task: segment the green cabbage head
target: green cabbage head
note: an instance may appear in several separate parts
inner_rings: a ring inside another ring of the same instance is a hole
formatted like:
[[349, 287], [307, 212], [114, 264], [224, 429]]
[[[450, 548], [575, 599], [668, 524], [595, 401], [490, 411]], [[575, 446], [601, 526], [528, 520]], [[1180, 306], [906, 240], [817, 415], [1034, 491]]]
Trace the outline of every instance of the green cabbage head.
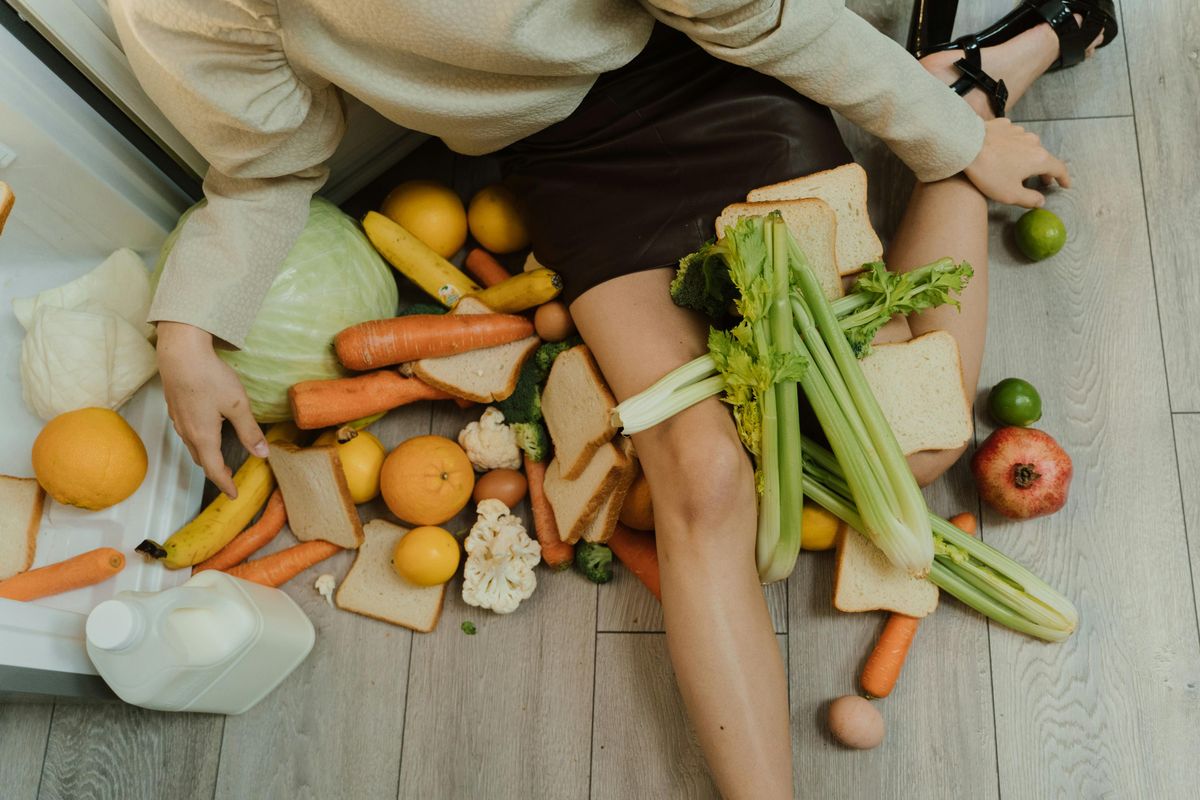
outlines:
[[[331, 344], [336, 333], [361, 322], [395, 316], [399, 293], [391, 270], [374, 249], [356, 222], [327, 200], [312, 199], [307, 225], [281, 266], [241, 350], [218, 350], [219, 356], [235, 370], [247, 391], [255, 418], [264, 423], [292, 419], [286, 391], [299, 381], [339, 378], [348, 374], [337, 361]], [[184, 213], [162, 247], [155, 270], [155, 283], [183, 225], [198, 205]]]

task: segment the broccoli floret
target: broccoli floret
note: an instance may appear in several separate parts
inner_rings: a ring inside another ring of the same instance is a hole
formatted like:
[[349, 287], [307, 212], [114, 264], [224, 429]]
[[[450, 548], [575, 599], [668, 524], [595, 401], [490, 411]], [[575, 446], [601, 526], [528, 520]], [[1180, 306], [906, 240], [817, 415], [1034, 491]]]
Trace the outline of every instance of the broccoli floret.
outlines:
[[493, 404], [504, 414], [506, 424], [538, 422], [542, 419], [540, 396], [540, 385], [544, 379], [540, 374], [540, 369], [535, 362], [535, 358], [529, 358], [522, 367], [514, 391], [509, 397]]
[[399, 310], [396, 316], [404, 316], [424, 314], [445, 314], [448, 310], [446, 307], [429, 303], [415, 303]]
[[612, 566], [613, 554], [609, 547], [601, 543], [581, 542], [576, 545], [575, 556], [575, 567], [589, 580], [598, 584], [606, 583], [613, 578], [613, 570]]
[[550, 454], [550, 441], [547, 429], [539, 420], [530, 422], [516, 423], [511, 426], [519, 446], [526, 455], [533, 461], [542, 462], [548, 459]]
[[548, 375], [554, 361], [561, 353], [583, 343], [581, 337], [574, 335], [561, 342], [548, 342], [541, 345], [536, 352], [533, 360], [541, 374], [539, 382], [544, 382]]
[[720, 319], [728, 315], [731, 304], [738, 295], [729, 274], [729, 270], [724, 258], [724, 249], [720, 244], [709, 242], [698, 251], [682, 258], [670, 286], [670, 293], [673, 301], [679, 306], [697, 311], [711, 319]]

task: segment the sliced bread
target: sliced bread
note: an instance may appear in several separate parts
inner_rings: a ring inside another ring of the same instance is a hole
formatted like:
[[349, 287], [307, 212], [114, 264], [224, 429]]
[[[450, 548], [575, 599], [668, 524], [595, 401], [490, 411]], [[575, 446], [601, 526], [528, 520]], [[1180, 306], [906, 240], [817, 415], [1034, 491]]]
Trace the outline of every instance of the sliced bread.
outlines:
[[432, 586], [417, 586], [399, 576], [393, 567], [392, 560], [395, 546], [409, 530], [385, 520], [375, 519], [365, 525], [365, 537], [352, 566], [336, 592], [335, 601], [338, 608], [421, 632], [432, 632], [436, 627], [442, 610], [447, 584]]
[[844, 295], [836, 254], [836, 245], [838, 224], [836, 214], [827, 202], [819, 199], [807, 199], [734, 204], [726, 207], [716, 221], [716, 232], [718, 237], [722, 236], [726, 227], [734, 224], [743, 217], [763, 215], [778, 210], [800, 249], [805, 255], [819, 283], [829, 299], [833, 300]]
[[7, 219], [15, 202], [15, 196], [8, 184], [0, 180], [0, 233], [2, 233]]
[[864, 264], [881, 260], [883, 252], [882, 244], [871, 223], [868, 210], [867, 174], [859, 164], [852, 162], [836, 168], [752, 190], [747, 196], [747, 202], [766, 202], [810, 198], [822, 199], [832, 207], [837, 218], [836, 253], [839, 272], [843, 275], [852, 274], [861, 270]]
[[615, 400], [587, 346], [579, 345], [562, 353], [555, 359], [542, 394], [542, 411], [564, 479], [573, 480], [581, 475], [598, 449], [613, 438], [617, 430], [611, 420]]
[[[444, 357], [423, 359], [412, 363], [411, 374], [432, 386], [460, 398], [479, 403], [489, 403], [508, 398], [515, 389], [521, 368], [541, 342], [536, 335], [505, 344]], [[459, 314], [476, 314], [493, 313], [489, 307], [475, 298], [468, 297], [462, 299], [450, 313]]]
[[321, 539], [351, 550], [360, 547], [364, 535], [360, 517], [351, 497], [336, 445], [301, 447], [285, 442], [271, 442], [269, 462], [278, 484], [286, 506], [289, 526], [299, 541]]
[[0, 475], [0, 581], [30, 569], [35, 556], [37, 536], [42, 516], [45, 494], [36, 479]]
[[627, 493], [640, 470], [638, 462], [634, 455], [632, 443], [628, 437], [621, 436], [615, 441], [627, 459], [627, 465], [621, 469], [615, 484], [593, 519], [583, 532], [581, 538], [589, 542], [607, 542], [614, 533]]
[[[629, 459], [622, 450], [612, 443], [607, 443], [598, 449], [580, 476], [572, 480], [564, 477], [558, 458], [553, 459], [547, 467], [544, 479], [544, 492], [552, 507], [561, 540], [572, 544], [578, 541], [593, 522], [629, 469]], [[616, 508], [619, 514], [619, 504]]]
[[843, 524], [839, 530], [833, 596], [833, 607], [844, 612], [855, 612], [885, 610], [916, 617], [925, 617], [937, 607], [939, 594], [937, 587], [928, 580], [915, 578], [889, 562], [885, 555], [858, 531]]
[[963, 384], [960, 356], [956, 340], [946, 331], [933, 331], [906, 342], [875, 345], [871, 354], [860, 362], [863, 372], [896, 436], [902, 452], [906, 455], [921, 451], [954, 449], [966, 444], [972, 434], [971, 409]]

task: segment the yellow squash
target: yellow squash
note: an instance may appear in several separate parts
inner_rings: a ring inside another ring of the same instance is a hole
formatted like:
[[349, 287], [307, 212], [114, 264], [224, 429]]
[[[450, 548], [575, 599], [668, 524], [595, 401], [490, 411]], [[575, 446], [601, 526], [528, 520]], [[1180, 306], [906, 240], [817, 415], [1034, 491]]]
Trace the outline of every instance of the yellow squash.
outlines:
[[491, 287], [475, 292], [472, 296], [481, 301], [497, 313], [516, 313], [543, 304], [557, 297], [563, 286], [561, 277], [555, 272], [544, 267], [517, 274]]
[[374, 211], [369, 211], [361, 222], [366, 235], [377, 250], [394, 268], [448, 308], [454, 306], [462, 297], [479, 291], [480, 287], [452, 264], [391, 219]]
[[[145, 540], [135, 549], [162, 561], [169, 569], [179, 569], [192, 566], [214, 555], [246, 527], [267, 501], [276, 484], [273, 474], [266, 460], [251, 454], [236, 472], [233, 479], [238, 491], [236, 500], [221, 493], [196, 517], [173, 534], [161, 545], [151, 540]], [[265, 434], [268, 442], [296, 442], [300, 435], [299, 429], [292, 423], [278, 423]]]

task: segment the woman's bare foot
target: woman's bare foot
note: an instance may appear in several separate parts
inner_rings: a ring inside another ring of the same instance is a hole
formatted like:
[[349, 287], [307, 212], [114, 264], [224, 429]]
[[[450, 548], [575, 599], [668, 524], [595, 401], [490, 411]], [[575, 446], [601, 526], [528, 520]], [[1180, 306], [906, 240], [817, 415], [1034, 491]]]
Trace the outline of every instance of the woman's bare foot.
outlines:
[[[1049, 24], [1040, 24], [999, 45], [980, 49], [982, 70], [997, 80], [1003, 80], [1008, 90], [1008, 106], [1012, 107], [1028, 89], [1058, 59], [1059, 47], [1057, 35]], [[955, 49], [933, 53], [921, 59], [921, 64], [932, 74], [948, 84], [954, 83], [962, 74], [953, 64], [962, 58], [962, 50]], [[994, 114], [984, 93], [976, 87], [963, 97], [985, 120], [994, 118]], [[1091, 56], [1103, 40], [1102, 34], [1088, 47], [1087, 56]], [[1082, 17], [1076, 14], [1076, 22], [1082, 22]]]

